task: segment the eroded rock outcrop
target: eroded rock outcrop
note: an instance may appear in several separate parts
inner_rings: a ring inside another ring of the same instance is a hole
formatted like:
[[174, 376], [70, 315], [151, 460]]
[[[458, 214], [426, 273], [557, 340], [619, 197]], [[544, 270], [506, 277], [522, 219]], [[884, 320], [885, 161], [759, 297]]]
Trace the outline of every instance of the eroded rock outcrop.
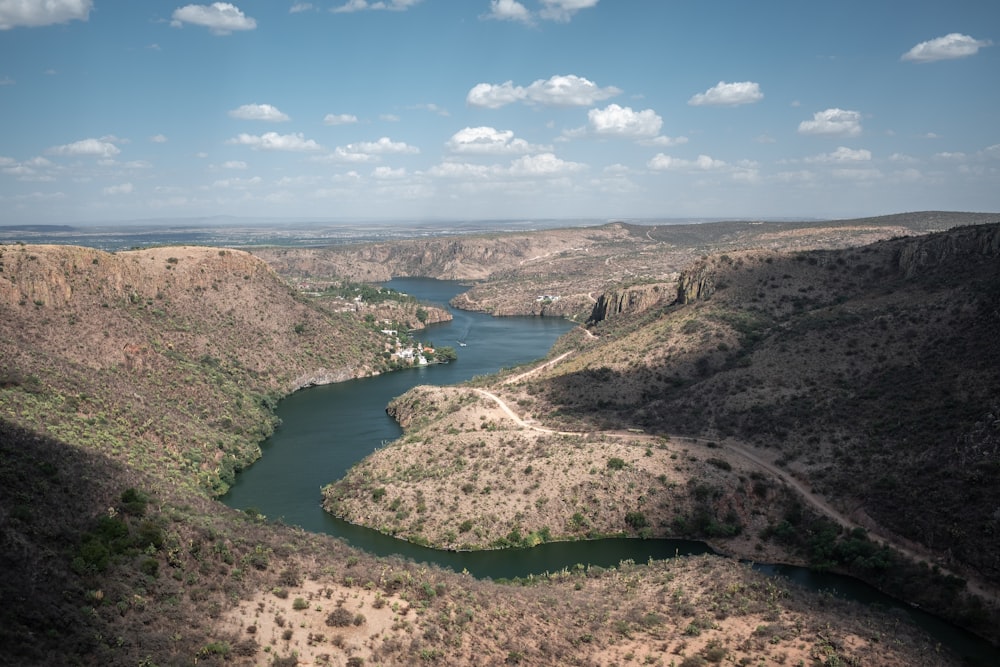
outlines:
[[685, 304], [708, 298], [714, 293], [716, 287], [714, 277], [705, 264], [700, 264], [682, 273], [677, 284], [676, 303]]
[[963, 227], [955, 229], [946, 234], [938, 234], [910, 239], [900, 247], [896, 256], [896, 265], [905, 278], [912, 278], [931, 268], [957, 261], [966, 256], [1000, 257], [1000, 224]]
[[588, 324], [595, 324], [622, 314], [640, 312], [646, 310], [660, 302], [667, 296], [672, 294], [672, 285], [664, 284], [646, 284], [617, 289], [606, 292], [599, 296], [588, 319]]

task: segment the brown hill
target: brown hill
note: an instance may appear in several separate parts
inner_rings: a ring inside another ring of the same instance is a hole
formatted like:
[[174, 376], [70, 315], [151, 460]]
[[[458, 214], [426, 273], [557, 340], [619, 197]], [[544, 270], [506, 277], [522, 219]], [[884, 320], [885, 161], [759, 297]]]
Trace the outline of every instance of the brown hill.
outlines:
[[75, 246], [0, 246], [0, 385], [14, 390], [0, 392], [0, 409], [23, 425], [118, 456], [128, 455], [143, 465], [166, 467], [185, 479], [196, 479], [215, 492], [224, 492], [235, 471], [259, 457], [258, 441], [270, 432], [273, 407], [279, 397], [302, 386], [363, 376], [379, 369], [380, 336], [356, 318], [329, 314], [310, 303], [288, 287], [263, 261], [240, 251], [185, 247], [160, 248], [112, 254]]
[[[1000, 225], [992, 224], [841, 250], [799, 252], [743, 251], [705, 257], [684, 272], [673, 291], [641, 285], [606, 293], [594, 308], [591, 331], [565, 337], [542, 369], [483, 384], [485, 391], [417, 388], [393, 403], [408, 429], [404, 439], [365, 460], [326, 492], [328, 510], [393, 534], [454, 548], [482, 548], [607, 532], [705, 537], [750, 559], [777, 548], [782, 557], [845, 570], [987, 633], [996, 627], [1000, 542], [996, 511], [1000, 504], [998, 429], [1000, 374]], [[937, 576], [937, 568], [960, 576]]]
[[613, 569], [584, 568], [529, 580], [522, 586], [501, 586], [422, 565], [366, 556], [333, 539], [266, 522], [259, 515], [230, 511], [208, 497], [224, 488], [234, 468], [254, 458], [258, 439], [270, 428], [274, 400], [296, 386], [376, 372], [383, 340], [353, 315], [334, 313], [300, 297], [262, 263], [244, 254], [215, 249], [171, 248], [112, 254], [77, 248], [3, 246], [0, 258], [0, 562], [0, 664], [162, 665], [215, 664], [602, 664], [627, 661], [856, 662], [891, 665], [958, 664], [956, 660], [899, 619], [773, 581], [731, 560], [696, 558]]
[[680, 271], [703, 254], [745, 250], [749, 248], [796, 250], [855, 246], [897, 236], [944, 230], [960, 224], [977, 224], [995, 219], [994, 215], [974, 213], [918, 212], [854, 220], [791, 222], [740, 221], [693, 224], [632, 224], [617, 222], [597, 227], [571, 228], [507, 234], [481, 234], [311, 248], [254, 248], [250, 251], [264, 259], [282, 275], [295, 280], [337, 277], [369, 282], [382, 282], [394, 277], [417, 276], [470, 282], [472, 289], [454, 300], [456, 307], [499, 315], [538, 315], [578, 317], [583, 322], [599, 295], [622, 285], [674, 283]]

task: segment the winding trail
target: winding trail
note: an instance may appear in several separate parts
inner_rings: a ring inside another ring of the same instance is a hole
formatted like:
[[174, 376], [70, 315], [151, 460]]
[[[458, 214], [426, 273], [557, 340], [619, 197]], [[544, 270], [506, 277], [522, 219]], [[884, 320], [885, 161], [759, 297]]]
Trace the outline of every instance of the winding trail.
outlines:
[[[802, 499], [816, 511], [834, 521], [848, 531], [861, 527], [873, 541], [882, 546], [890, 548], [917, 562], [925, 561], [934, 563], [935, 559], [933, 554], [921, 552], [874, 532], [869, 528], [859, 524], [835, 508], [822, 497], [814, 493], [801, 481], [788, 472], [759, 456], [743, 443], [731, 440], [721, 444], [732, 453], [743, 458], [777, 478], [800, 495]], [[632, 432], [624, 433], [613, 431], [564, 431], [550, 428], [522, 419], [503, 398], [488, 390], [476, 388], [475, 392], [492, 401], [513, 421], [521, 428], [549, 434], [581, 436], [599, 435], [617, 438], [627, 438], [635, 440], [651, 440], [661, 437]], [[1000, 594], [981, 580], [968, 574], [959, 574], [936, 563], [939, 571], [946, 575], [956, 576], [965, 580], [969, 592], [996, 606], [1000, 605]], [[571, 351], [562, 354], [537, 367], [506, 380], [504, 384], [512, 383], [557, 363], [570, 355]], [[668, 436], [671, 441], [698, 443], [717, 442], [711, 439], [682, 436]]]

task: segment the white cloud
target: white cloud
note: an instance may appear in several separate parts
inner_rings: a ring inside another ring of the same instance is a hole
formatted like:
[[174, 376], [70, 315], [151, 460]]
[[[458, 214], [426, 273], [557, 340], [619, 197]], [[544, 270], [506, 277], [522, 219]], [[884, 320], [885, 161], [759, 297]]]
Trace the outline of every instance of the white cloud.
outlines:
[[166, 143], [168, 140], [166, 136], [162, 134], [157, 134], [149, 137], [149, 141], [153, 143]]
[[365, 0], [349, 0], [346, 4], [333, 8], [331, 11], [335, 13], [348, 13], [367, 10], [382, 10], [403, 11], [414, 5], [418, 4], [421, 0], [395, 0], [368, 2]]
[[516, 86], [510, 81], [498, 85], [485, 83], [476, 84], [467, 95], [467, 103], [472, 106], [491, 108], [498, 108], [514, 102], [520, 101], [551, 106], [587, 106], [620, 94], [621, 90], [613, 86], [601, 88], [588, 79], [574, 75], [555, 75], [546, 80], [538, 79], [526, 87]]
[[106, 195], [114, 195], [129, 194], [133, 192], [134, 188], [132, 183], [128, 182], [124, 183], [103, 188], [103, 193]]
[[696, 160], [686, 160], [669, 156], [662, 153], [659, 153], [648, 161], [647, 166], [652, 170], [703, 171], [718, 170], [728, 167], [727, 163], [721, 160], [717, 160], [705, 155], [699, 155]]
[[404, 178], [406, 176], [406, 172], [405, 168], [392, 169], [392, 168], [385, 166], [379, 166], [372, 170], [372, 177], [379, 180], [391, 180]]
[[481, 83], [474, 86], [467, 95], [467, 105], [494, 109], [525, 99], [525, 89], [521, 87], [515, 87], [511, 80], [498, 85]]
[[454, 153], [473, 154], [521, 154], [535, 152], [551, 151], [551, 147], [533, 145], [522, 139], [514, 138], [514, 131], [507, 130], [501, 131], [491, 127], [466, 127], [453, 135], [446, 144], [449, 150]]
[[896, 152], [890, 155], [888, 159], [892, 162], [905, 163], [914, 163], [918, 161], [915, 158], [906, 154]]
[[429, 168], [428, 173], [432, 176], [441, 178], [464, 179], [471, 179], [482, 180], [498, 174], [498, 167], [494, 167], [466, 163], [452, 162], [444, 162]]
[[244, 170], [248, 168], [246, 161], [233, 160], [224, 162], [221, 166], [225, 169]]
[[259, 136], [242, 133], [236, 137], [226, 142], [230, 144], [247, 145], [256, 150], [290, 151], [299, 152], [320, 150], [321, 146], [311, 139], [306, 140], [302, 133], [280, 135], [275, 132], [269, 132]]
[[380, 114], [379, 119], [386, 122], [398, 122], [402, 119], [400, 117], [394, 114]]
[[259, 120], [271, 122], [285, 122], [290, 120], [289, 116], [270, 104], [258, 104], [255, 103], [243, 105], [228, 112], [229, 117], [245, 120]]
[[842, 136], [852, 137], [861, 134], [861, 114], [856, 111], [832, 108], [814, 113], [812, 120], [802, 121], [797, 128], [800, 134]]
[[616, 104], [612, 104], [604, 109], [593, 109], [588, 112], [588, 117], [592, 130], [598, 134], [631, 137], [654, 137], [658, 135], [662, 125], [662, 118], [651, 109], [635, 112], [629, 107], [622, 107]]
[[491, 0], [491, 12], [485, 17], [490, 19], [515, 21], [527, 24], [532, 23], [531, 13], [527, 10], [523, 4], [514, 0]]
[[262, 178], [258, 176], [255, 176], [249, 179], [237, 178], [215, 180], [211, 187], [219, 189], [237, 189], [242, 190], [249, 187], [258, 185], [262, 182]]
[[256, 23], [255, 19], [248, 17], [237, 7], [230, 3], [216, 2], [209, 5], [188, 5], [178, 8], [173, 12], [171, 24], [174, 27], [180, 27], [185, 23], [196, 25], [209, 28], [214, 35], [226, 35], [237, 30], [252, 30], [256, 28]]
[[289, 8], [289, 13], [298, 13], [308, 11], [314, 9], [314, 5], [310, 3], [304, 2], [296, 2]]
[[990, 40], [976, 40], [970, 36], [958, 33], [952, 33], [947, 35], [917, 44], [906, 53], [901, 56], [901, 60], [920, 63], [967, 57], [976, 54], [980, 48], [992, 45]]
[[597, 5], [600, 0], [541, 0], [543, 7], [539, 13], [543, 18], [563, 22], [569, 21], [576, 12], [584, 9], [591, 8]]
[[83, 140], [50, 148], [47, 152], [54, 155], [71, 156], [93, 156], [108, 159], [120, 153], [120, 149], [111, 142], [100, 139], [89, 138]]
[[17, 27], [36, 27], [68, 22], [72, 20], [87, 20], [93, 4], [92, 0], [0, 0], [0, 30], [5, 30]]
[[580, 171], [586, 168], [584, 164], [562, 160], [551, 153], [543, 153], [541, 154], [521, 157], [512, 162], [510, 170], [512, 175], [529, 176], [551, 176]]
[[327, 114], [322, 121], [327, 125], [336, 125], [353, 124], [358, 122], [357, 116], [350, 114]]
[[404, 142], [395, 142], [387, 137], [382, 137], [374, 142], [361, 142], [347, 145], [345, 150], [350, 153], [359, 153], [371, 155], [392, 154], [415, 154], [420, 152], [418, 148], [407, 144]]
[[650, 139], [642, 140], [638, 143], [645, 146], [668, 147], [682, 145], [688, 143], [689, 139], [683, 136], [675, 137], [660, 135]]
[[705, 92], [694, 95], [688, 100], [688, 104], [694, 106], [709, 105], [734, 106], [757, 102], [761, 100], [764, 96], [760, 89], [759, 84], [755, 82], [740, 82], [728, 83], [721, 81], [716, 85]]
[[872, 160], [872, 155], [870, 151], [866, 149], [852, 149], [841, 146], [831, 153], [819, 155], [805, 160], [808, 163], [838, 163], [868, 161]]

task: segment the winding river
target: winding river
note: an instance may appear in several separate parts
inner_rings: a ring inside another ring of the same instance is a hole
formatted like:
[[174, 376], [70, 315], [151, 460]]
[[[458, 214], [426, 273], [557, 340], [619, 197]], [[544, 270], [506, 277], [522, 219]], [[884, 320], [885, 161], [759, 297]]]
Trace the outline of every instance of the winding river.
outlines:
[[[300, 391], [282, 400], [277, 411], [283, 423], [263, 445], [263, 458], [241, 473], [223, 501], [232, 508], [257, 510], [270, 519], [337, 536], [359, 548], [379, 556], [398, 555], [419, 562], [432, 563], [483, 578], [513, 578], [582, 565], [613, 566], [628, 558], [636, 562], [711, 551], [704, 543], [685, 540], [606, 539], [583, 542], [546, 543], [532, 548], [467, 552], [449, 552], [418, 546], [332, 517], [321, 509], [320, 487], [342, 477], [353, 464], [403, 433], [395, 421], [385, 414], [384, 407], [394, 397], [419, 384], [451, 385], [544, 357], [557, 338], [572, 328], [573, 323], [553, 318], [494, 318], [484, 314], [453, 310], [453, 321], [428, 327], [417, 336], [438, 346], [454, 346], [460, 358], [454, 363], [417, 368]], [[986, 642], [935, 617], [901, 603], [856, 580], [847, 577], [816, 573], [804, 568], [765, 565], [764, 571], [788, 577], [810, 588], [828, 590], [859, 601], [902, 609], [944, 644], [982, 664], [1000, 664], [1000, 653]], [[395, 279], [386, 285], [424, 300], [443, 306], [463, 289], [459, 283], [424, 279]]]

